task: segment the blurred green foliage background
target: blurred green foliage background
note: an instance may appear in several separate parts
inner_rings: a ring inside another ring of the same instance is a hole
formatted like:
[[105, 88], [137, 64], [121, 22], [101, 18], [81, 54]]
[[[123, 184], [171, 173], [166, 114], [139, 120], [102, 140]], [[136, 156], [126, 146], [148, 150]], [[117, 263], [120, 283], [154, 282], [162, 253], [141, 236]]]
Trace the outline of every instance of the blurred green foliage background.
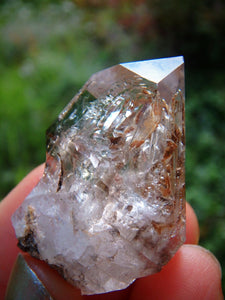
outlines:
[[[184, 55], [186, 64], [186, 132], [187, 136], [186, 171], [186, 198], [193, 206], [199, 218], [201, 230], [200, 244], [212, 251], [219, 259], [225, 272], [225, 207], [224, 203], [225, 185], [225, 151], [224, 147], [225, 127], [224, 123], [225, 115], [225, 2], [221, 0], [202, 0], [174, 1], [160, 0], [147, 1], [141, 0], [125, 1], [113, 0], [103, 1], [99, 0], [61, 1], [13, 1], [7, 0], [0, 3], [0, 167], [0, 197], [4, 197], [30, 170], [45, 160], [45, 130], [54, 121], [58, 114], [93, 72], [121, 62], [179, 55]], [[225, 291], [225, 283], [223, 278], [223, 287]]]

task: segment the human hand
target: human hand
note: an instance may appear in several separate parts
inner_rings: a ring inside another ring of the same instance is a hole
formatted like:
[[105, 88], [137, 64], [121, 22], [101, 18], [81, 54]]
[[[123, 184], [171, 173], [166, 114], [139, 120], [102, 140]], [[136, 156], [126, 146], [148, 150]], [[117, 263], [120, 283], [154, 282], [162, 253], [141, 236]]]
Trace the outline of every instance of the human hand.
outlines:
[[[58, 273], [43, 262], [33, 258], [26, 254], [24, 257], [29, 266], [37, 275], [47, 288], [52, 297], [57, 300], [66, 299], [74, 299], [125, 300], [143, 299], [164, 300], [176, 299], [189, 300], [218, 300], [223, 298], [221, 287], [221, 271], [219, 263], [213, 255], [205, 249], [197, 245], [199, 237], [199, 232], [198, 221], [192, 208], [187, 204], [186, 214], [187, 218], [186, 231], [186, 242], [178, 251], [168, 264], [159, 273], [136, 280], [131, 286], [124, 290], [105, 294], [90, 296], [81, 296], [79, 290], [73, 287], [62, 278]], [[4, 299], [5, 292], [10, 273], [17, 256], [20, 251], [17, 247], [17, 240], [11, 222], [11, 216], [20, 205], [24, 199], [38, 182], [42, 175], [44, 166], [43, 165], [38, 167], [34, 170], [19, 183], [0, 204], [0, 272], [0, 299]]]

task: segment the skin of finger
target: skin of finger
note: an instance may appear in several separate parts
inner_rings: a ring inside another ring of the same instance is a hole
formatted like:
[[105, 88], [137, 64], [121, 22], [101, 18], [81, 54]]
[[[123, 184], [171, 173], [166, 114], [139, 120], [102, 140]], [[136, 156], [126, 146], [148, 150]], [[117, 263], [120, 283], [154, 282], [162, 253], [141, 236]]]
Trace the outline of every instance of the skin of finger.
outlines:
[[156, 300], [166, 300], [170, 299], [177, 300], [215, 300], [223, 299], [221, 288], [221, 269], [216, 259], [210, 252], [199, 246], [193, 245], [183, 245], [170, 262], [163, 268], [161, 272], [138, 280], [135, 282], [130, 300], [138, 299], [147, 300], [151, 299]]
[[199, 230], [199, 226], [197, 218], [195, 213], [193, 209], [188, 202], [187, 204], [186, 202], [186, 221], [187, 219], [186, 226], [186, 239], [185, 244], [198, 244], [200, 232]]
[[0, 202], [0, 258], [0, 299], [4, 299], [4, 296], [7, 284], [10, 274], [12, 268], [17, 256], [20, 251], [17, 245], [17, 241], [11, 221], [11, 216], [23, 201], [40, 179], [43, 173], [44, 165], [41, 165], [35, 169], [30, 173]]
[[[43, 170], [44, 166], [42, 165], [34, 170], [26, 177], [24, 179], [0, 204], [0, 240], [2, 247], [0, 247], [0, 251], [1, 257], [7, 256], [5, 260], [1, 260], [0, 270], [0, 281], [1, 293], [5, 290], [10, 272], [19, 250], [16, 245], [17, 241], [15, 235], [14, 230], [11, 224], [11, 216], [14, 212], [19, 206], [32, 189], [38, 182], [43, 174]], [[196, 217], [193, 211], [188, 204], [187, 209], [187, 242], [195, 243], [196, 239], [196, 235], [195, 233], [199, 231]], [[42, 265], [39, 266], [39, 261], [37, 266], [42, 270]], [[108, 299], [110, 299], [110, 294], [108, 294]], [[50, 269], [49, 267], [46, 269]]]

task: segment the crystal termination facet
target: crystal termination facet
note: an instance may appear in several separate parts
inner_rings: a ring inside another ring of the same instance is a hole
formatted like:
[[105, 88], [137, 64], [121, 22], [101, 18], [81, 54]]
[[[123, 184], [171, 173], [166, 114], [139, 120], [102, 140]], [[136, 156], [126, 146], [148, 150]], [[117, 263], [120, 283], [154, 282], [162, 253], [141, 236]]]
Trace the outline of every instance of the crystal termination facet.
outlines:
[[70, 283], [80, 288], [83, 294], [97, 294], [125, 288], [137, 278], [158, 272], [170, 259], [185, 240], [185, 207], [184, 162], [185, 141], [184, 126], [184, 66], [182, 56], [162, 59], [121, 64], [95, 73], [61, 113], [56, 122], [47, 130], [47, 154], [44, 176], [12, 217], [12, 220], [21, 249], [57, 268]]

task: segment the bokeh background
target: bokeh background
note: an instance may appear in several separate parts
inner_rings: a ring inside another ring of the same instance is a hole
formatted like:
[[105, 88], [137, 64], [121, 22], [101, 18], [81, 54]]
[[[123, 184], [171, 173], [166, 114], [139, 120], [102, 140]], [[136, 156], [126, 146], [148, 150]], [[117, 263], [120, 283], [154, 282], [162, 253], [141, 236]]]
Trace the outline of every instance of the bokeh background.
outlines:
[[[0, 179], [0, 197], [2, 198], [33, 168], [45, 160], [45, 130], [56, 118], [58, 114], [89, 77], [94, 72], [121, 62], [179, 55], [184, 55], [186, 66], [186, 140], [187, 144], [186, 161], [186, 197], [196, 211], [200, 222], [201, 234], [200, 244], [212, 251], [218, 258], [225, 272], [225, 206], [224, 202], [225, 186], [225, 151], [224, 147], [225, 129], [225, 0], [156, 0], [148, 1], [143, 0], [123, 1], [115, 0], [39, 1], [4, 0], [0, 4]], [[225, 282], [223, 278], [223, 288], [225, 291]]]

